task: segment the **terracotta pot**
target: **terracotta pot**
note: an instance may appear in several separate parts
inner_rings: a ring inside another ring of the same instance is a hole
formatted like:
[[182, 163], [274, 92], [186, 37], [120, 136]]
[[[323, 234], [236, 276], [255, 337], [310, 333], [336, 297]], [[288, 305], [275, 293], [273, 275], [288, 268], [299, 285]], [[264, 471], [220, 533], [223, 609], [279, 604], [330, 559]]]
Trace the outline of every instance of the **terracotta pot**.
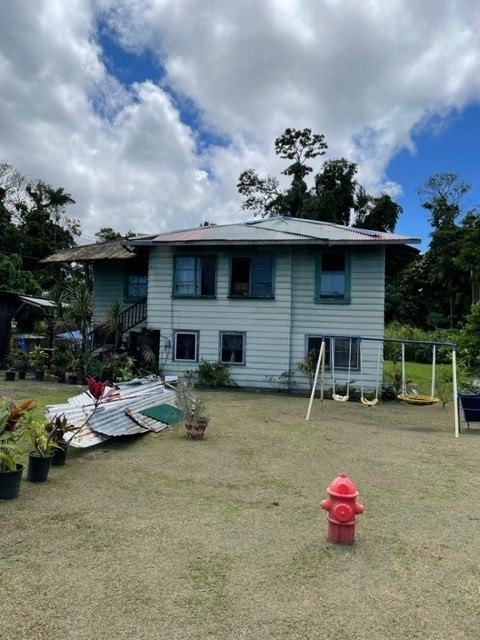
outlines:
[[204, 435], [205, 430], [208, 424], [208, 419], [200, 417], [196, 419], [190, 418], [185, 421], [185, 426], [188, 437], [192, 439], [202, 439]]

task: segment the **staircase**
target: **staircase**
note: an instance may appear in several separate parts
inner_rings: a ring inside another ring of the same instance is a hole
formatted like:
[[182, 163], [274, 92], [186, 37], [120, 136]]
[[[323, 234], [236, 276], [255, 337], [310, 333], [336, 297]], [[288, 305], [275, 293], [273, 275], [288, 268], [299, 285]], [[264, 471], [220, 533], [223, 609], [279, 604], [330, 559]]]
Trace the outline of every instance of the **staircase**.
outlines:
[[[145, 297], [133, 305], [125, 309], [120, 315], [119, 324], [121, 328], [121, 334], [125, 333], [143, 321], [147, 318], [147, 298]], [[109, 343], [110, 334], [108, 333], [105, 325], [97, 325], [88, 335], [87, 348], [93, 351]]]

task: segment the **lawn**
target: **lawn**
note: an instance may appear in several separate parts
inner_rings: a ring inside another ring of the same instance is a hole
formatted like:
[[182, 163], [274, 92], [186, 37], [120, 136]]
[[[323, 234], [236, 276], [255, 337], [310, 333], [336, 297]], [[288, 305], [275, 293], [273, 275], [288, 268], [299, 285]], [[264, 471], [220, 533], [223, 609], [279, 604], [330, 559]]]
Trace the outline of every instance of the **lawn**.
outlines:
[[[454, 439], [452, 404], [420, 407], [390, 401], [369, 409], [358, 403], [314, 402], [310, 423], [305, 421], [308, 399], [282, 395], [225, 391], [204, 393], [212, 417], [203, 441], [188, 441], [180, 425], [160, 434], [109, 442], [97, 448], [70, 451], [66, 467], [54, 468], [46, 484], [37, 486], [24, 481], [18, 500], [0, 503], [1, 540], [0, 545], [0, 636], [12, 640], [61, 639], [78, 640], [175, 639], [317, 640], [478, 639], [480, 626], [480, 515], [479, 434], [472, 431]], [[355, 546], [341, 547], [326, 542], [327, 522], [319, 504], [334, 476], [346, 471], [355, 482], [367, 511], [358, 517]], [[62, 400], [72, 389], [32, 383], [22, 393]], [[7, 388], [21, 391], [16, 382]]]

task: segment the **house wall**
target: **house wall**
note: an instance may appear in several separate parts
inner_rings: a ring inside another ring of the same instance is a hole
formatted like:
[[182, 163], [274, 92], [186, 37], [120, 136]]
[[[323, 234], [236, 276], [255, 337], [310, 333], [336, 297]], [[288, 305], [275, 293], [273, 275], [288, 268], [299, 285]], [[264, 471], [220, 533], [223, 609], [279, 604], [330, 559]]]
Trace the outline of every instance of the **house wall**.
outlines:
[[[382, 338], [384, 334], [384, 247], [378, 247], [370, 250], [354, 249], [351, 254], [351, 299], [349, 304], [319, 304], [314, 302], [315, 280], [315, 250], [307, 249], [298, 250], [293, 254], [292, 347], [291, 369], [296, 369], [296, 364], [303, 359], [306, 351], [306, 336], [336, 336]], [[380, 362], [384, 362], [381, 342], [365, 341], [361, 343], [361, 371], [350, 370], [350, 385], [359, 388], [363, 385], [365, 389], [374, 389], [377, 384], [379, 364], [379, 348], [381, 352]], [[335, 370], [334, 375], [336, 385], [345, 385], [348, 379], [348, 371]], [[295, 379], [301, 388], [308, 387], [308, 379], [298, 372]], [[325, 373], [325, 384], [327, 388], [333, 384], [333, 373], [328, 367]]]
[[[172, 360], [173, 338], [174, 331], [199, 331], [199, 359], [219, 361], [219, 331], [246, 332], [246, 365], [230, 365], [233, 381], [242, 386], [270, 387], [264, 376], [277, 376], [288, 370], [295, 372], [293, 379], [299, 389], [309, 389], [309, 379], [297, 372], [297, 363], [304, 358], [306, 350], [306, 335], [383, 336], [384, 284], [384, 249], [378, 247], [371, 250], [352, 250], [351, 304], [316, 304], [314, 300], [316, 250], [307, 248], [270, 247], [256, 250], [257, 255], [275, 255], [275, 299], [228, 299], [230, 259], [231, 254], [241, 255], [243, 250], [203, 252], [217, 255], [217, 294], [215, 299], [172, 297], [173, 268], [175, 249], [171, 247], [156, 247], [151, 250], [149, 277], [148, 328], [161, 330], [159, 362], [166, 375], [181, 375], [186, 370], [198, 367], [196, 363], [176, 362]], [[377, 375], [378, 343], [363, 343], [364, 388], [374, 388]], [[334, 374], [338, 384], [346, 383], [347, 373], [339, 371]], [[350, 378], [360, 387], [359, 372], [351, 372]], [[202, 252], [181, 250], [176, 253], [198, 255]], [[251, 249], [245, 255], [255, 255]], [[331, 373], [327, 372], [327, 383]]]
[[[125, 284], [129, 266], [128, 261], [116, 260], [100, 261], [95, 263], [94, 273], [93, 288], [94, 310], [92, 318], [92, 325], [95, 326], [102, 324], [104, 320], [105, 311], [114, 303], [119, 299], [122, 304], [122, 308], [125, 309], [135, 303], [130, 300], [125, 300]], [[135, 329], [141, 329], [147, 322], [137, 324]]]

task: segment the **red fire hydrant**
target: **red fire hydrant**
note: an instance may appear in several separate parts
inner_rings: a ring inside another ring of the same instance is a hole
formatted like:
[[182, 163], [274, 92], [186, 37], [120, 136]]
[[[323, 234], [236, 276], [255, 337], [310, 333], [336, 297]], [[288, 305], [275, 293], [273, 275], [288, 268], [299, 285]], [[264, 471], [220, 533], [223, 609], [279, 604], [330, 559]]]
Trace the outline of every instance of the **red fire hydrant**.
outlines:
[[321, 507], [329, 512], [327, 518], [329, 522], [328, 531], [328, 540], [331, 542], [344, 545], [349, 545], [354, 543], [356, 515], [364, 512], [364, 506], [356, 502], [356, 499], [359, 494], [353, 481], [345, 474], [341, 474], [335, 478], [327, 489], [330, 498], [321, 501]]

